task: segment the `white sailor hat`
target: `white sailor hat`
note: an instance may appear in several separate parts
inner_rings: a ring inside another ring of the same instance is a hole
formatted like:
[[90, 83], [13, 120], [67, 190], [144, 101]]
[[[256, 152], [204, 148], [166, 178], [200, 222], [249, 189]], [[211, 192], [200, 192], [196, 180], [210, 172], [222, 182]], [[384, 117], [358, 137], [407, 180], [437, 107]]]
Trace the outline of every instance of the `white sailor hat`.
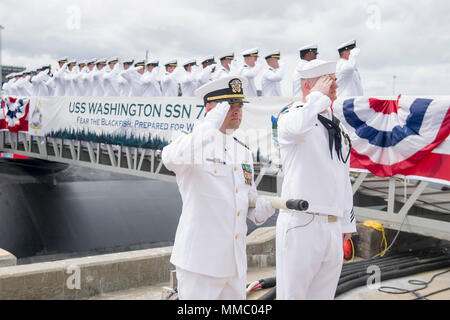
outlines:
[[300, 78], [303, 79], [311, 79], [319, 77], [324, 75], [333, 74], [336, 72], [336, 62], [331, 62], [318, 59], [315, 59], [310, 61], [306, 63], [300, 71]]
[[207, 56], [203, 58], [201, 64], [207, 63], [211, 62], [209, 63], [215, 63], [215, 57], [212, 55], [208, 56]]
[[243, 87], [248, 85], [248, 81], [247, 78], [240, 76], [228, 76], [223, 78], [212, 81], [202, 86], [195, 91], [195, 96], [202, 99], [205, 104], [209, 102], [213, 102], [228, 101], [229, 103], [244, 102], [245, 96], [243, 91]]
[[99, 65], [106, 65], [106, 59], [102, 58], [101, 58], [97, 60], [96, 63], [97, 65], [101, 64]]
[[81, 60], [83, 61], [79, 61], [78, 64], [79, 66], [83, 67], [87, 65], [87, 60]]
[[348, 41], [347, 41], [338, 46], [337, 50], [340, 52], [346, 50], [351, 50], [356, 47], [356, 40], [350, 40]]
[[145, 67], [145, 60], [139, 60], [133, 65], [136, 67]]
[[119, 63], [119, 58], [116, 56], [109, 58], [107, 61], [108, 64], [113, 63]]
[[276, 49], [278, 50], [275, 50], [271, 52], [265, 56], [265, 59], [274, 58], [279, 58], [281, 57], [280, 52], [280, 50]]
[[233, 52], [229, 52], [224, 54], [220, 56], [219, 55], [219, 59], [222, 60], [220, 61], [228, 59], [229, 60], [234, 60], [234, 54]]
[[97, 60], [96, 58], [93, 58], [88, 60], [87, 61], [88, 66], [90, 64], [95, 64]]
[[9, 80], [15, 77], [15, 73], [11, 73], [7, 75], [6, 78], [8, 80]]
[[77, 63], [78, 62], [74, 59], [72, 59], [68, 61], [68, 66], [75, 66]]
[[68, 58], [65, 56], [60, 58], [56, 61], [59, 63], [67, 63], [68, 62]]
[[177, 67], [178, 65], [177, 60], [175, 59], [173, 59], [168, 61], [163, 65], [167, 67], [168, 66]]
[[183, 63], [183, 67], [192, 66], [197, 64], [196, 61], [196, 59], [194, 58], [187, 60]]
[[248, 57], [250, 56], [255, 57], [259, 57], [259, 49], [257, 48], [251, 48], [253, 49], [249, 49], [242, 52], [242, 54], [244, 57]]
[[128, 58], [127, 58], [122, 61], [124, 65], [125, 64], [129, 64], [132, 65], [134, 63], [134, 59], [130, 57]]
[[153, 58], [155, 59], [150, 59], [147, 63], [147, 67], [149, 66], [153, 66], [158, 67], [159, 65], [159, 59]]
[[298, 49], [301, 55], [303, 55], [307, 53], [308, 52], [316, 52], [314, 53], [318, 54], [317, 49], [318, 51], [318, 45], [316, 44], [311, 44], [304, 46]]

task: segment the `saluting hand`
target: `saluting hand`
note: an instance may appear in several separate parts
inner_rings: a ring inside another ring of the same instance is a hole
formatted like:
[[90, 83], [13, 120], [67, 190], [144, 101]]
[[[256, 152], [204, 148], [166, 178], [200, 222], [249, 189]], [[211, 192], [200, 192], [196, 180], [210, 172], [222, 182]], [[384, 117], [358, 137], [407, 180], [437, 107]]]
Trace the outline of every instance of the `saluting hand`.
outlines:
[[205, 120], [215, 128], [218, 129], [221, 127], [230, 108], [230, 106], [228, 102], [221, 102], [216, 105], [213, 109], [208, 112], [205, 118]]
[[311, 92], [317, 91], [323, 93], [323, 94], [328, 96], [330, 91], [330, 88], [333, 82], [333, 79], [328, 75], [324, 75], [326, 76], [321, 76], [317, 81], [311, 90]]

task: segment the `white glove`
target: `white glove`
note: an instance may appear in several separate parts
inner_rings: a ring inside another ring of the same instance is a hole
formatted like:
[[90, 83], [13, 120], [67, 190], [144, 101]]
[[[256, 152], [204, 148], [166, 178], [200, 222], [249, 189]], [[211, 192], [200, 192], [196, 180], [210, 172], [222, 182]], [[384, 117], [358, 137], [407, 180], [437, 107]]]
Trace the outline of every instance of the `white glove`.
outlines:
[[275, 209], [273, 208], [271, 203], [267, 200], [263, 198], [258, 197], [256, 201], [255, 208], [255, 217], [257, 222], [261, 224], [263, 223], [270, 217], [275, 213]]
[[230, 108], [230, 106], [228, 102], [221, 102], [216, 105], [212, 110], [208, 112], [205, 118], [205, 121], [215, 128], [218, 129], [221, 127]]

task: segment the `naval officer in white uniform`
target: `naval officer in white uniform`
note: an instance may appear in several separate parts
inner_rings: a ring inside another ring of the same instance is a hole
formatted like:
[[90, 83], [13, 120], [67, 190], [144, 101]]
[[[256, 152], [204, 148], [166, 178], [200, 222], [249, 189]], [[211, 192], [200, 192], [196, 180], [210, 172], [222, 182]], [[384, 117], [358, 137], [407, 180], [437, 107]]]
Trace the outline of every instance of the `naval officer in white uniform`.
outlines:
[[341, 97], [358, 96], [363, 96], [363, 89], [359, 72], [357, 67], [360, 51], [360, 49], [356, 47], [356, 40], [350, 40], [338, 46], [338, 50], [340, 58], [337, 63], [336, 71], [337, 81], [339, 87], [337, 90], [337, 95]]
[[255, 83], [255, 79], [262, 70], [262, 64], [257, 62], [259, 55], [259, 48], [253, 48], [242, 52], [244, 59], [244, 64], [240, 70], [239, 75], [246, 77], [248, 80], [248, 86], [244, 89], [245, 95], [253, 97], [257, 96], [257, 89]]
[[197, 74], [198, 71], [196, 59], [192, 58], [184, 62], [183, 67], [185, 71], [180, 81], [182, 96], [186, 96], [191, 97], [195, 96], [195, 91], [198, 87]]
[[167, 62], [166, 61], [165, 67], [165, 71], [163, 75], [161, 81], [162, 96], [174, 97], [178, 96], [179, 92], [179, 87], [177, 78], [178, 74], [178, 69], [177, 71], [178, 64], [176, 59], [174, 59]]
[[301, 71], [303, 99], [303, 103], [294, 105], [281, 115], [278, 122], [278, 134], [284, 177], [281, 197], [287, 199], [303, 199], [309, 201], [309, 209], [306, 213], [281, 210], [277, 220], [276, 233], [276, 259], [277, 299], [314, 299], [321, 300], [334, 298], [343, 262], [343, 240], [350, 238], [352, 232], [356, 232], [355, 219], [353, 213], [353, 204], [352, 189], [349, 177], [349, 169], [350, 141], [337, 120], [333, 115], [330, 106], [336, 98], [336, 63], [316, 59], [307, 63]]
[[261, 79], [262, 93], [263, 96], [280, 96], [282, 95], [280, 82], [283, 80], [284, 72], [283, 67], [278, 63], [281, 57], [280, 50], [275, 50], [269, 54], [265, 57], [268, 67], [264, 72]]
[[162, 161], [167, 168], [175, 173], [183, 202], [182, 212], [176, 234], [171, 263], [176, 266], [179, 298], [183, 300], [214, 300], [218, 299], [237, 300], [246, 299], [246, 283], [247, 261], [246, 253], [247, 217], [258, 225], [266, 221], [275, 211], [269, 202], [261, 198], [256, 203], [256, 208], [249, 209], [249, 194], [256, 194], [256, 189], [254, 181], [252, 153], [246, 146], [233, 138], [232, 133], [239, 128], [242, 118], [242, 111], [244, 95], [242, 89], [245, 78], [232, 76], [210, 82], [197, 90], [195, 95], [202, 97], [205, 104], [205, 109], [208, 113], [202, 123], [196, 124], [192, 134], [180, 136], [162, 150]]
[[234, 59], [234, 52], [230, 52], [219, 56], [220, 64], [221, 65], [217, 66], [215, 71], [212, 75], [213, 80], [221, 79], [222, 78], [235, 74], [236, 70], [232, 70], [233, 63]]
[[317, 59], [318, 51], [318, 46], [315, 44], [310, 44], [305, 46], [304, 46], [299, 49], [300, 55], [300, 60], [298, 63], [294, 72], [293, 83], [293, 96], [302, 98], [301, 82], [300, 73], [302, 69], [307, 62], [312, 60]]

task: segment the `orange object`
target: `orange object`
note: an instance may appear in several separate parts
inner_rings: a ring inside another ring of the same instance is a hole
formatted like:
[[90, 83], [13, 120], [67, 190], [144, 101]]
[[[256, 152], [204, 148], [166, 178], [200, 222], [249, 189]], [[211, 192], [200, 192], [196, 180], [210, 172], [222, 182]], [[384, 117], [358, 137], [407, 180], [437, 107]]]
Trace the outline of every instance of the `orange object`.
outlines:
[[348, 261], [353, 259], [353, 244], [350, 239], [348, 239], [343, 243], [344, 257], [345, 260]]

